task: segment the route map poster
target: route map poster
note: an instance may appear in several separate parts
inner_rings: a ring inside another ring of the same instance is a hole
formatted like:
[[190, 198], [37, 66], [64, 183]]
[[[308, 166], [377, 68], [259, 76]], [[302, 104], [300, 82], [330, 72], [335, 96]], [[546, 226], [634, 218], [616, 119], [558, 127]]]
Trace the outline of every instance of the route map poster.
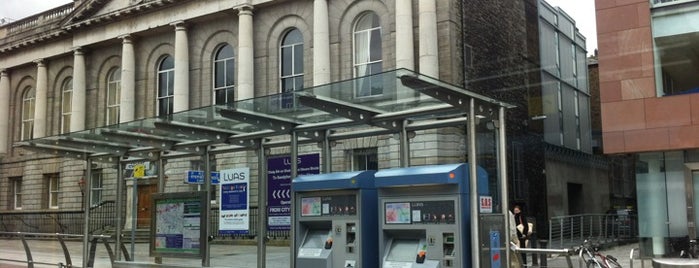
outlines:
[[219, 234], [245, 234], [249, 233], [250, 226], [249, 199], [249, 184], [250, 172], [249, 168], [237, 168], [235, 169], [229, 169], [220, 171], [220, 184], [219, 229]]
[[151, 245], [151, 255], [158, 256], [185, 256], [192, 257], [201, 256], [201, 251], [200, 247], [202, 234], [202, 226], [205, 215], [202, 214], [203, 203], [205, 199], [204, 195], [199, 192], [190, 192], [186, 193], [162, 193], [153, 195], [154, 205], [153, 216], [154, 222], [152, 226], [154, 235]]

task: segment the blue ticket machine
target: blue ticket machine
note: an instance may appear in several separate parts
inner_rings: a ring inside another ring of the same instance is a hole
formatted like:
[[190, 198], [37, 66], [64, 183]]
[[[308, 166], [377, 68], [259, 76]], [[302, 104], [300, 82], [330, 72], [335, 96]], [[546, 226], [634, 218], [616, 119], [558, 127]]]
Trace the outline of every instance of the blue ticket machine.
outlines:
[[357, 172], [341, 172], [328, 174], [310, 175], [299, 176], [293, 180], [291, 187], [294, 198], [293, 209], [296, 223], [292, 246], [296, 247], [295, 267], [329, 268], [340, 267], [370, 268], [378, 267], [377, 244], [378, 230], [376, 225], [378, 213], [377, 208], [377, 194], [374, 184], [374, 171], [359, 171]]
[[[374, 175], [379, 197], [379, 245], [380, 267], [418, 267], [423, 268], [467, 267], [471, 266], [470, 203], [469, 197], [472, 193], [469, 188], [469, 164], [452, 164], [446, 165], [422, 166], [381, 170]], [[477, 173], [481, 194], [487, 194], [487, 173], [480, 167]]]

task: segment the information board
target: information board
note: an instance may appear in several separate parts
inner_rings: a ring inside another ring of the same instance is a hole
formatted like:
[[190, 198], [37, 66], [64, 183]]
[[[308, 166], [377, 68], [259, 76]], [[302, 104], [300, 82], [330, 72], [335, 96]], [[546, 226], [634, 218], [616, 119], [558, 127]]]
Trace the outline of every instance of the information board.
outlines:
[[154, 207], [151, 216], [151, 231], [153, 235], [151, 236], [150, 251], [151, 256], [188, 257], [202, 257], [201, 240], [205, 236], [201, 227], [204, 226], [207, 214], [204, 209], [206, 200], [205, 192], [199, 191], [197, 192], [169, 193], [158, 193], [152, 195]]
[[[271, 157], [267, 159], [268, 192], [267, 190], [268, 204], [268, 230], [290, 230], [291, 222], [291, 163], [289, 155], [279, 157]], [[297, 161], [298, 175], [304, 175], [319, 174], [320, 170], [320, 159], [319, 154], [298, 155]]]
[[229, 169], [220, 171], [221, 180], [220, 183], [219, 229], [219, 233], [224, 234], [245, 234], [249, 233], [250, 226], [249, 199], [249, 183], [250, 173], [249, 168], [238, 168], [236, 169]]

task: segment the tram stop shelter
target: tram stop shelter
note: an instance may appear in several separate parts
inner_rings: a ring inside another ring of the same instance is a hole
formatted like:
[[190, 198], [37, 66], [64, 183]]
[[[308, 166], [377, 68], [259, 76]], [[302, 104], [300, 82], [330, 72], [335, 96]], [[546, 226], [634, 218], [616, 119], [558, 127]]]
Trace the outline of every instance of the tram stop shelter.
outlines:
[[[65, 134], [17, 142], [15, 146], [42, 153], [87, 161], [88, 168], [93, 162], [117, 164], [117, 178], [123, 178], [124, 163], [147, 160], [159, 162], [158, 191], [164, 192], [163, 160], [185, 157], [213, 155], [238, 151], [257, 151], [259, 180], [258, 200], [266, 200], [267, 191], [264, 149], [288, 146], [292, 160], [297, 158], [299, 144], [316, 143], [320, 145], [321, 173], [331, 173], [331, 143], [339, 140], [388, 134], [398, 135], [400, 147], [400, 166], [410, 167], [410, 139], [417, 131], [456, 126], [465, 127], [471, 189], [476, 189], [476, 151], [477, 145], [476, 124], [487, 121], [493, 127], [496, 139], [498, 174], [490, 174], [498, 180], [500, 203], [507, 204], [507, 183], [505, 167], [505, 111], [514, 106], [408, 70], [400, 69], [369, 76], [272, 95], [237, 101], [226, 105], [215, 105], [197, 108], [164, 116], [147, 118]], [[265, 267], [265, 247], [266, 213], [260, 210], [257, 231], [258, 267]], [[116, 211], [124, 211], [125, 180], [119, 179], [117, 186]], [[208, 267], [210, 258], [208, 239], [200, 239], [202, 266]], [[380, 96], [358, 97], [355, 89], [368, 87], [381, 91]], [[83, 245], [83, 252], [87, 252], [88, 240], [89, 209], [85, 209]], [[203, 157], [205, 169], [204, 186], [211, 183], [209, 157]], [[471, 215], [479, 215], [478, 195], [471, 195]], [[471, 237], [478, 237], [478, 217], [471, 217]], [[210, 217], [206, 216], [202, 234], [209, 238]], [[116, 224], [116, 243], [120, 246], [123, 226]], [[291, 161], [291, 179], [297, 175], [297, 161]], [[479, 256], [478, 241], [472, 241], [472, 255]], [[90, 191], [86, 191], [84, 208], [89, 208]], [[204, 187], [206, 200], [210, 200], [211, 194], [210, 187]], [[204, 202], [204, 214], [212, 209], [210, 202]], [[474, 258], [472, 267], [480, 267], [478, 258]], [[121, 213], [116, 213], [117, 223], [123, 222]], [[87, 263], [88, 254], [84, 254], [82, 263]], [[116, 246], [116, 256], [120, 256], [120, 247]], [[505, 236], [505, 245], [509, 244], [509, 236]], [[504, 219], [507, 212], [502, 210]], [[89, 178], [91, 170], [86, 171]]]

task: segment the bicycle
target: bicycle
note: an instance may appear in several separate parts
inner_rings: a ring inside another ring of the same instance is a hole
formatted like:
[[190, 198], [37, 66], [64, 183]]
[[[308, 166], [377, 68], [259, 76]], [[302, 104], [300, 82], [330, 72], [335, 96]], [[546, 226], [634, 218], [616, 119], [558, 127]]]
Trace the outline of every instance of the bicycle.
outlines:
[[698, 251], [697, 246], [697, 241], [694, 239], [690, 239], [687, 248], [681, 250], [680, 255], [681, 258], [688, 258], [695, 259], [698, 257], [697, 254]]
[[590, 268], [620, 268], [622, 267], [618, 262], [616, 258], [610, 255], [605, 255], [600, 253], [598, 246], [592, 244], [586, 239], [581, 246], [577, 249], [579, 257], [585, 263], [585, 267]]

